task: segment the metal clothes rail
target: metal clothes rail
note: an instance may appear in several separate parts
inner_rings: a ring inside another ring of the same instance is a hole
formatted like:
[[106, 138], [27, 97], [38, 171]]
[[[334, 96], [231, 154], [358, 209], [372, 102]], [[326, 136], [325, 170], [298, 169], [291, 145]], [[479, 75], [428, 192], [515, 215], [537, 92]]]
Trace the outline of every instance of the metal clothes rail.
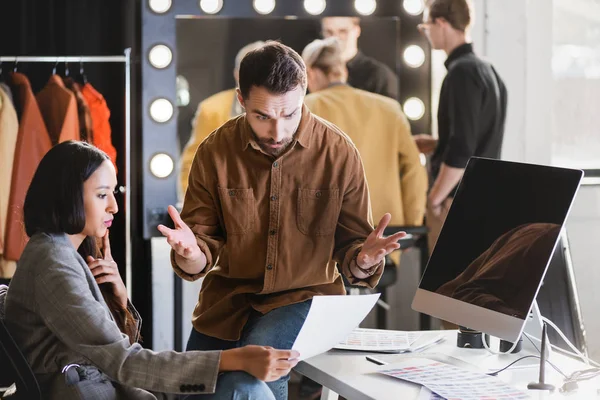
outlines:
[[7, 62], [14, 62], [17, 66], [19, 62], [28, 63], [37, 63], [41, 62], [52, 63], [124, 63], [125, 69], [125, 177], [125, 212], [126, 266], [126, 284], [129, 298], [131, 298], [132, 278], [131, 251], [131, 218], [130, 214], [131, 208], [131, 182], [130, 178], [131, 170], [131, 160], [130, 156], [131, 144], [131, 71], [131, 48], [126, 48], [123, 55], [99, 56], [0, 56], [0, 63]]

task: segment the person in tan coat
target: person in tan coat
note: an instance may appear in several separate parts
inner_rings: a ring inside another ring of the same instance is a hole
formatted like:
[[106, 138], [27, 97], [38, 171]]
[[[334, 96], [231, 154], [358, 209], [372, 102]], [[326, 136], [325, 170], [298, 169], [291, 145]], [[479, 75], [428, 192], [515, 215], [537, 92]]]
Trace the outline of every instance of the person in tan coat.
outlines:
[[[235, 117], [243, 112], [243, 109], [237, 100], [236, 95], [236, 89], [233, 88], [214, 94], [203, 101], [199, 104], [194, 118], [192, 134], [182, 153], [180, 168], [180, 198], [183, 198], [188, 186], [188, 179], [190, 170], [196, 150], [201, 142], [212, 132], [218, 128], [231, 118]], [[246, 54], [262, 46], [264, 42], [258, 41], [249, 44], [240, 49], [236, 56], [233, 74], [237, 87], [239, 79], [239, 69], [241, 61]]]
[[392, 214], [391, 225], [422, 225], [425, 211], [427, 186], [427, 176], [425, 168], [420, 161], [419, 152], [412, 138], [409, 124], [398, 102], [384, 96], [353, 88], [347, 84], [347, 72], [339, 44], [334, 37], [323, 40], [316, 39], [305, 48], [302, 55], [307, 67], [309, 94], [305, 99], [305, 103], [314, 114], [334, 124], [349, 136], [358, 149], [363, 162], [371, 196], [373, 219], [377, 221], [388, 211]]

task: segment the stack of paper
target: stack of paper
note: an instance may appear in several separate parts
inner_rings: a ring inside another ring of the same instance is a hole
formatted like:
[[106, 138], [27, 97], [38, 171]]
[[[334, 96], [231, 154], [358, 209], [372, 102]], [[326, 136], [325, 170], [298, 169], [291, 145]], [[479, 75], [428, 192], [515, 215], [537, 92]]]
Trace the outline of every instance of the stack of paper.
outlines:
[[413, 352], [418, 351], [425, 347], [438, 342], [443, 338], [443, 335], [437, 333], [424, 338], [421, 332], [414, 332], [372, 329], [356, 328], [352, 332], [345, 340], [334, 346], [335, 349], [373, 352], [392, 353]]
[[412, 343], [418, 338], [418, 334], [401, 331], [383, 330], [358, 328], [353, 330], [351, 334], [343, 341], [335, 346], [336, 349], [365, 351], [388, 352], [396, 352], [409, 349]]
[[526, 392], [513, 388], [497, 378], [482, 373], [474, 372], [447, 364], [423, 358], [424, 359], [414, 359], [407, 362], [395, 364], [392, 369], [384, 370], [378, 372], [392, 377], [423, 385], [438, 395], [448, 399], [457, 400], [473, 400], [488, 399], [519, 400], [530, 399]]

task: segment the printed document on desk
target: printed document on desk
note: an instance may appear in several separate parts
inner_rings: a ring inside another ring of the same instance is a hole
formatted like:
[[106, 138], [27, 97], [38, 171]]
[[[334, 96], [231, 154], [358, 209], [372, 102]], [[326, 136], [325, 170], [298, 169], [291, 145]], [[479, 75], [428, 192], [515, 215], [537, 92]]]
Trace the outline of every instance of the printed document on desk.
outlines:
[[408, 351], [413, 343], [420, 337], [420, 333], [416, 332], [385, 330], [374, 329], [356, 328], [341, 342], [335, 345], [334, 349], [377, 352], [397, 352]]
[[343, 295], [319, 296], [313, 297], [310, 310], [292, 348], [300, 353], [300, 361], [328, 351], [345, 338], [355, 328], [359, 325], [368, 314], [376, 303], [380, 295], [376, 294], [366, 295], [349, 296]]
[[344, 350], [373, 352], [386, 353], [400, 353], [417, 352], [440, 342], [444, 338], [443, 334], [426, 332], [428, 333], [418, 332], [372, 329], [356, 328], [341, 342], [334, 347], [335, 349]]
[[519, 400], [530, 399], [527, 393], [508, 385], [498, 378], [481, 373], [474, 372], [447, 364], [422, 358], [392, 365], [387, 369], [379, 371], [379, 373], [425, 386], [438, 395], [448, 399], [459, 400], [500, 399], [507, 400]]

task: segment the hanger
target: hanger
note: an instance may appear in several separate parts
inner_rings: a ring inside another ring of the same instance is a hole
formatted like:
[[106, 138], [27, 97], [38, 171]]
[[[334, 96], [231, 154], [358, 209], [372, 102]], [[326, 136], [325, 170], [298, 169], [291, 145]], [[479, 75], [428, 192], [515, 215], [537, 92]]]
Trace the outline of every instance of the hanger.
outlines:
[[80, 61], [79, 67], [80, 65], [79, 72], [79, 77], [80, 83], [84, 85], [88, 83], [87, 77], [84, 70], [83, 61]]
[[56, 61], [53, 67], [52, 71], [52, 75], [56, 75], [57, 71], [58, 61]]
[[65, 74], [64, 72], [65, 77], [69, 77], [69, 69], [68, 62], [65, 61]]

